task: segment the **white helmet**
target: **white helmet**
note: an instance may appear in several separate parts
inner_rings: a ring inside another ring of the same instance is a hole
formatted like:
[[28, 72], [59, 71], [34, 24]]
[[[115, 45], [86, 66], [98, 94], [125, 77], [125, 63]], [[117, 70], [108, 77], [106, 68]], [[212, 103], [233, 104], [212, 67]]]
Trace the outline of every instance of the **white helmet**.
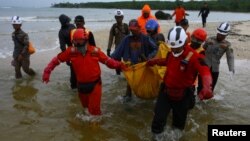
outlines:
[[119, 9], [115, 11], [115, 16], [123, 16], [123, 11]]
[[171, 48], [177, 48], [181, 47], [185, 44], [187, 37], [185, 30], [180, 26], [176, 26], [171, 29], [169, 31], [167, 39], [167, 43], [169, 44]]
[[13, 24], [22, 24], [22, 21], [20, 17], [18, 16], [13, 16], [11, 22]]
[[228, 35], [229, 31], [230, 31], [230, 27], [229, 23], [225, 22], [221, 23], [217, 28], [217, 33], [224, 35]]

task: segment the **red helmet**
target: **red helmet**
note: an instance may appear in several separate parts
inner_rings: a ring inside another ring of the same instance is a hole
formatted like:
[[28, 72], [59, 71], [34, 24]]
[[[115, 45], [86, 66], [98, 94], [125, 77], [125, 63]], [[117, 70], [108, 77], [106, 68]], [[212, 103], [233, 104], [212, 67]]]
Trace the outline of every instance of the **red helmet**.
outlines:
[[191, 36], [192, 36], [199, 40], [203, 42], [206, 40], [207, 36], [207, 32], [202, 28], [196, 28], [198, 29], [194, 30]]
[[84, 29], [76, 29], [73, 35], [73, 40], [83, 39], [86, 40], [88, 39], [88, 35], [85, 31]]

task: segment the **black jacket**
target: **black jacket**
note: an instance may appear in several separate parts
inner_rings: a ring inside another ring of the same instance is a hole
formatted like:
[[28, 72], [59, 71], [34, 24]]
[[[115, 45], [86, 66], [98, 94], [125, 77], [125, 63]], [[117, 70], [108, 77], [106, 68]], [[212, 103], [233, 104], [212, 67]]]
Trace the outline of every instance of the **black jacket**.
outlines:
[[59, 40], [60, 46], [61, 51], [65, 51], [66, 50], [66, 46], [69, 47], [67, 46], [72, 46], [70, 34], [72, 29], [75, 29], [75, 26], [73, 24], [69, 24], [68, 22], [68, 24], [61, 26], [61, 28], [58, 35], [59, 36]]
[[207, 17], [210, 11], [208, 7], [203, 7], [200, 9], [199, 16], [201, 14], [202, 17]]

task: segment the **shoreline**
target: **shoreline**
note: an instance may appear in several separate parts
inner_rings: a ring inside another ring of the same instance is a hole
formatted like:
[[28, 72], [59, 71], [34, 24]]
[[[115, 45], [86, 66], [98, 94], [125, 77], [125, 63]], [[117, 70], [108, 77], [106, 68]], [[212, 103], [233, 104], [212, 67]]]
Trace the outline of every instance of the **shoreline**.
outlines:
[[[92, 117], [85, 113], [80, 103], [78, 96], [75, 91], [72, 91], [69, 86], [69, 68], [64, 62], [56, 67], [52, 73], [49, 84], [42, 84], [42, 78], [43, 70], [50, 60], [60, 52], [59, 46], [57, 49], [36, 53], [31, 56], [31, 67], [36, 71], [37, 75], [31, 78], [23, 72], [23, 79], [17, 81], [15, 78], [14, 68], [10, 65], [12, 57], [0, 58], [1, 67], [0, 76], [1, 91], [0, 100], [2, 105], [0, 113], [2, 119], [0, 122], [2, 134], [0, 136], [4, 140], [13, 141], [20, 140], [35, 140], [39, 141], [70, 140], [143, 140], [151, 138], [150, 128], [153, 115], [153, 111], [154, 101], [141, 100], [135, 97], [132, 103], [126, 104], [121, 101], [122, 97], [125, 93], [127, 84], [125, 78], [117, 76], [114, 71], [101, 64], [102, 86], [102, 98], [101, 107], [103, 114], [99, 123], [94, 121]], [[221, 62], [221, 71], [214, 98], [205, 102], [198, 102], [190, 114], [184, 134], [182, 139], [187, 139], [206, 140], [206, 126], [209, 124], [245, 124], [249, 123], [249, 94], [248, 90], [250, 77], [248, 73], [250, 70], [249, 62], [250, 58], [250, 49], [247, 48], [250, 41], [248, 36], [243, 36], [246, 32], [250, 33], [248, 28], [244, 28], [250, 25], [250, 21], [246, 22], [232, 22], [232, 32], [240, 35], [229, 35], [228, 39], [232, 42], [233, 47], [235, 51], [235, 62], [236, 70], [235, 79], [230, 81], [225, 55]], [[107, 49], [109, 29], [104, 29], [93, 32], [95, 37], [97, 46], [101, 48], [104, 53]], [[218, 23], [208, 23], [207, 29], [209, 36], [215, 35]], [[173, 27], [174, 23], [165, 22], [160, 25], [165, 38], [169, 29]], [[173, 131], [168, 122], [164, 134], [172, 137]], [[201, 26], [201, 23], [190, 23], [189, 33], [194, 29]]]
[[[250, 58], [250, 49], [248, 46], [250, 43], [250, 29], [246, 27], [250, 26], [250, 20], [246, 21], [243, 21], [231, 22], [231, 31], [227, 39], [228, 40], [232, 43], [232, 47], [234, 50], [235, 59], [239, 59], [242, 60], [246, 59], [249, 60]], [[57, 49], [41, 52], [36, 52], [35, 54], [31, 55], [31, 67], [37, 68], [40, 70], [55, 56], [60, 52], [60, 48], [55, 48]], [[106, 52], [108, 41], [109, 29], [100, 29], [100, 30], [93, 32], [96, 41], [97, 47], [101, 48], [103, 52], [107, 53]], [[220, 22], [208, 22], [206, 28], [205, 28], [208, 33], [208, 36], [212, 36], [216, 35], [216, 29], [219, 23]], [[166, 38], [168, 30], [174, 26], [175, 25], [173, 22], [159, 21], [159, 22], [161, 26], [161, 33], [163, 33], [165, 37]], [[3, 65], [2, 69], [6, 70], [13, 69], [10, 63], [13, 57], [9, 56], [8, 57], [0, 59], [0, 63]], [[199, 27], [201, 27], [201, 23], [193, 23], [191, 22], [189, 27], [187, 31], [191, 33], [195, 29]], [[115, 49], [114, 48], [113, 46], [111, 52]]]

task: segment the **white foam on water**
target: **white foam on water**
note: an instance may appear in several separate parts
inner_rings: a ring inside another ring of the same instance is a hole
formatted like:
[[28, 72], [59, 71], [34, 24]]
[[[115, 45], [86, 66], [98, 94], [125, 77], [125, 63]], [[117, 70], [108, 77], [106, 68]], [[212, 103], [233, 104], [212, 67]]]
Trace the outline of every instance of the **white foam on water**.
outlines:
[[101, 113], [103, 114], [98, 116], [92, 115], [90, 114], [86, 108], [83, 112], [80, 112], [76, 114], [76, 118], [82, 120], [80, 121], [89, 122], [98, 122], [102, 121], [103, 118], [107, 118], [108, 116], [108, 118], [112, 116], [112, 113]]

